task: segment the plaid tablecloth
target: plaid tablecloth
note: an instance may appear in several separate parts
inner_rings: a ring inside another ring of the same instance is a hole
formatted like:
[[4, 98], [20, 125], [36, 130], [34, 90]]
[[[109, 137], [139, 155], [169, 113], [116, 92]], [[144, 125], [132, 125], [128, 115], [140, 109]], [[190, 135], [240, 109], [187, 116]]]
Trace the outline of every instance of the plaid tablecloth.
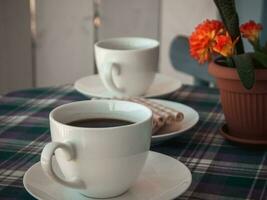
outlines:
[[[200, 121], [196, 126], [182, 135], [158, 146], [151, 147], [152, 150], [169, 155], [181, 161], [191, 170], [193, 178], [192, 184], [189, 189], [179, 199], [218, 200], [237, 200], [242, 199], [267, 200], [267, 150], [254, 150], [245, 148], [231, 143], [225, 140], [219, 135], [218, 130], [223, 125], [224, 119], [219, 101], [218, 91], [215, 89], [201, 88], [189, 86], [184, 86], [173, 94], [168, 97], [169, 100], [183, 103], [192, 107], [198, 111], [200, 115]], [[22, 182], [25, 171], [35, 163], [39, 161], [41, 151], [45, 144], [50, 141], [50, 137], [48, 119], [48, 115], [51, 110], [57, 106], [69, 102], [88, 99], [74, 90], [72, 86], [63, 86], [65, 87], [41, 88], [18, 91], [0, 97], [0, 199], [34, 199], [25, 190]]]

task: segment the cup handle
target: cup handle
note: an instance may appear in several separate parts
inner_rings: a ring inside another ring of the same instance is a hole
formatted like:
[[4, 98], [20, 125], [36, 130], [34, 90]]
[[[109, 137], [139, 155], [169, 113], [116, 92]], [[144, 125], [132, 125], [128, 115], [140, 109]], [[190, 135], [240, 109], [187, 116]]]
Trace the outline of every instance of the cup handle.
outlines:
[[109, 88], [111, 90], [116, 93], [121, 94], [125, 93], [123, 92], [125, 91], [121, 88], [118, 88], [115, 83], [114, 80], [113, 75], [113, 71], [117, 74], [119, 75], [121, 73], [120, 66], [118, 64], [114, 63], [107, 63], [105, 67], [104, 65], [104, 77]]
[[57, 148], [58, 149], [62, 149], [65, 153], [67, 160], [70, 161], [74, 159], [75, 157], [75, 155], [74, 150], [70, 144], [66, 143], [55, 142], [51, 142], [47, 144], [46, 144], [42, 152], [41, 157], [41, 164], [42, 168], [47, 175], [51, 178], [58, 183], [71, 188], [80, 189], [85, 189], [85, 185], [83, 182], [83, 181], [76, 177], [74, 177], [69, 180], [65, 180], [59, 177], [54, 171], [52, 165], [52, 159], [53, 155]]

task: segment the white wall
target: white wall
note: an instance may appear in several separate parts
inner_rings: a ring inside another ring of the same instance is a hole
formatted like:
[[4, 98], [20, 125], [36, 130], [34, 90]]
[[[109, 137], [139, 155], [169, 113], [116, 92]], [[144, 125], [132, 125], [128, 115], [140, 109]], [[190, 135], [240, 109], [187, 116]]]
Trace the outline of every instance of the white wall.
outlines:
[[32, 87], [32, 81], [31, 46], [30, 23], [29, 0], [1, 0], [0, 3], [0, 94], [13, 90], [23, 88]]
[[99, 39], [109, 38], [109, 37], [132, 36], [138, 36], [159, 39], [160, 4], [160, 0], [102, 0], [100, 6], [100, 13], [102, 21], [102, 25], [99, 31]]
[[105, 38], [125, 36], [138, 36], [149, 37], [158, 39], [159, 35], [159, 0], [104, 0], [100, 1], [99, 8], [101, 20], [101, 25], [98, 32], [94, 32], [93, 23], [94, 14], [93, 7], [93, 0], [36, 0], [37, 6], [36, 12], [37, 14], [37, 30], [36, 67], [36, 80], [37, 86], [45, 86], [72, 83], [81, 77], [89, 75], [94, 73], [94, 68], [93, 45], [96, 39], [100, 40]]
[[217, 10], [212, 0], [162, 0], [161, 13], [161, 45], [160, 66], [160, 70], [164, 73], [178, 78], [184, 83], [191, 84], [193, 80], [190, 76], [177, 72], [172, 66], [170, 62], [169, 53], [170, 44], [174, 37], [180, 34], [183, 35], [190, 35], [196, 25], [203, 21], [205, 18], [213, 19], [217, 18]]
[[92, 0], [37, 0], [36, 3], [37, 32], [36, 65], [36, 82], [37, 86], [42, 86], [59, 85], [68, 83], [72, 83], [79, 78], [93, 73], [94, 66], [93, 53], [93, 42], [94, 44], [93, 35], [94, 34], [93, 27], [93, 11]]
[[[36, 81], [36, 86], [41, 86], [60, 85], [68, 83], [72, 83], [79, 78], [94, 73], [94, 67], [93, 46], [95, 38], [93, 24], [93, 0], [36, 0], [37, 26], [36, 49], [34, 49], [35, 55], [35, 71], [32, 71], [31, 56], [31, 44], [29, 28], [29, 0], [1, 0], [0, 13], [0, 34], [1, 38], [0, 53], [0, 92], [32, 86], [32, 76]], [[98, 32], [97, 39], [102, 39], [111, 37], [128, 36], [136, 36], [149, 37], [161, 40], [160, 71], [166, 74], [180, 78], [184, 83], [191, 83], [192, 79], [174, 70], [171, 65], [168, 53], [171, 41], [177, 34], [184, 34], [189, 35], [193, 30], [193, 28], [205, 18], [216, 18], [217, 12], [212, 0], [142, 0], [97, 0], [101, 3], [99, 7], [102, 23]]]

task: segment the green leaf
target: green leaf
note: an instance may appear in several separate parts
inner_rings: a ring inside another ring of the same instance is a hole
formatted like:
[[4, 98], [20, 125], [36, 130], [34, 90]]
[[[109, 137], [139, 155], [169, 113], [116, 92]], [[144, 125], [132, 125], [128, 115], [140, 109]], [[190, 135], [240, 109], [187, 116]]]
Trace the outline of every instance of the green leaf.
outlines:
[[257, 51], [256, 52], [252, 54], [253, 58], [258, 62], [264, 67], [267, 68], [267, 54]]
[[227, 63], [227, 61], [225, 57], [221, 57], [221, 56], [217, 58], [216, 57], [215, 62], [218, 64], [224, 66], [228, 66]]
[[232, 69], [235, 65], [235, 64], [232, 58], [231, 57], [227, 57], [226, 60], [227, 61], [227, 65], [228, 67], [232, 67]]
[[252, 59], [249, 55], [250, 54], [242, 54], [234, 56], [233, 55], [233, 59], [239, 75], [241, 81], [243, 85], [246, 89], [250, 89], [253, 87], [255, 80], [255, 75], [254, 68], [253, 64]]
[[243, 41], [242, 43], [239, 27], [239, 20], [235, 5], [235, 1], [233, 0], [214, 0], [214, 2], [216, 5], [219, 11], [219, 12], [224, 24], [232, 39], [234, 40], [239, 37], [239, 39], [236, 45], [236, 49], [238, 54], [243, 54], [244, 52]]
[[266, 42], [264, 47], [263, 50], [265, 53], [266, 55], [267, 53], [267, 42]]
[[216, 63], [223, 66], [231, 68], [235, 68], [233, 59], [231, 57], [227, 57], [219, 56], [221, 57], [217, 57], [215, 60]]

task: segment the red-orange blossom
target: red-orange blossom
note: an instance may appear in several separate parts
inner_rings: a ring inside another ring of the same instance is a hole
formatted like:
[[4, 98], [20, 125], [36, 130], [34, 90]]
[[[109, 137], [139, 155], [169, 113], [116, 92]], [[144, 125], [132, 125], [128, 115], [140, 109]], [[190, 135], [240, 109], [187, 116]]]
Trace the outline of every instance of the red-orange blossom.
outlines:
[[233, 55], [235, 52], [235, 45], [238, 40], [238, 38], [237, 38], [233, 41], [229, 34], [227, 32], [222, 22], [218, 20], [206, 20], [203, 22], [195, 28], [195, 30], [192, 34], [189, 39], [190, 47], [190, 52], [191, 56], [198, 60], [200, 64], [211, 60], [213, 55], [215, 54], [219, 54], [225, 57], [229, 57]]
[[200, 63], [204, 63], [206, 61], [210, 61], [212, 58], [213, 47], [215, 44], [215, 37], [221, 32], [225, 32], [225, 29], [221, 21], [215, 20], [206, 20], [200, 24], [196, 27], [194, 32], [192, 34], [189, 39], [190, 47], [190, 52], [191, 56], [198, 60]]
[[248, 39], [249, 41], [253, 43], [257, 42], [259, 38], [259, 34], [262, 29], [262, 25], [261, 24], [257, 24], [257, 23], [251, 20], [249, 22], [245, 23], [240, 26], [240, 31], [243, 37]]

